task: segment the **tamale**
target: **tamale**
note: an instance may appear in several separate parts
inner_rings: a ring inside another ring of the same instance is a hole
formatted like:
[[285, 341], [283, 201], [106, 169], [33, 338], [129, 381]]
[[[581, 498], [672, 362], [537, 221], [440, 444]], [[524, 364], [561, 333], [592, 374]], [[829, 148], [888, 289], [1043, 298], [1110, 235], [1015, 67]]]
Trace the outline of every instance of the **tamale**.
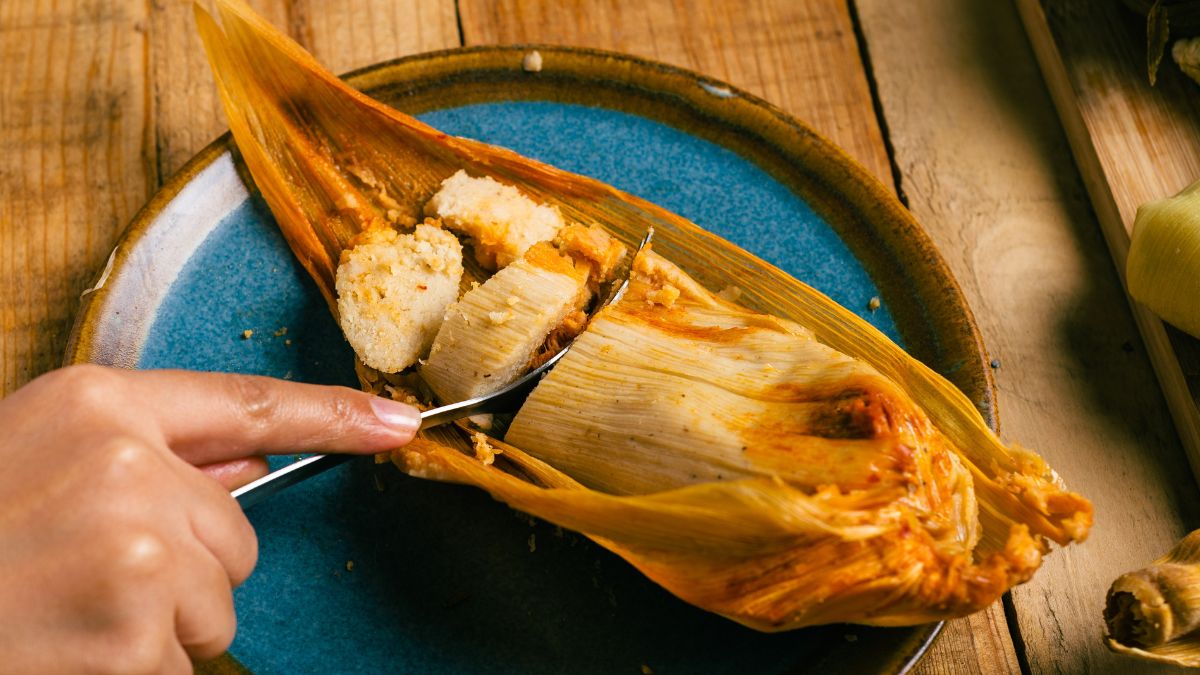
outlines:
[[863, 490], [922, 503], [925, 511], [956, 506], [964, 513], [942, 513], [943, 526], [958, 523], [964, 531], [948, 533], [968, 547], [975, 545], [975, 502], [956, 498], [955, 487], [971, 485], [970, 475], [945, 445], [924, 414], [894, 385], [868, 365], [827, 347], [800, 325], [750, 311], [713, 295], [660, 255], [639, 255], [625, 297], [593, 318], [568, 354], [533, 392], [512, 423], [505, 440], [566, 473], [587, 486], [615, 494], [636, 494], [712, 481], [775, 476], [806, 491], [833, 484], [847, 490]]
[[1200, 548], [1200, 529], [1186, 536], [1165, 555], [1146, 567], [1123, 575], [1114, 581], [1107, 595], [1104, 617], [1108, 632], [1105, 642], [1112, 651], [1149, 660], [1191, 667], [1200, 667]]
[[[671, 469], [649, 483], [572, 466], [579, 478], [509, 442], [490, 441], [489, 463], [476, 457], [469, 438], [451, 429], [431, 430], [391, 455], [397, 466], [414, 476], [473, 484], [518, 509], [588, 535], [679, 597], [756, 629], [773, 631], [831, 622], [905, 625], [952, 617], [982, 608], [1035, 572], [1051, 540], [1064, 545], [1087, 537], [1092, 505], [1066, 488], [1038, 455], [1000, 442], [961, 392], [850, 312], [811, 288], [649, 202], [600, 183], [473, 141], [446, 135], [346, 87], [305, 52], [236, 0], [219, 0], [224, 30], [201, 12], [200, 24], [238, 147], [293, 249], [330, 300], [336, 299], [330, 278], [345, 242], [391, 210], [418, 217], [441, 182], [458, 171], [495, 178], [578, 223], [597, 224], [629, 245], [651, 224], [663, 252], [684, 252], [703, 263], [687, 271], [738, 284], [757, 304], [758, 312], [718, 303], [712, 294], [650, 255], [639, 264], [647, 284], [639, 296], [594, 318], [599, 341], [630, 313], [664, 317], [696, 333], [798, 349], [793, 361], [761, 363], [784, 370], [776, 379], [732, 382], [745, 394], [795, 377], [803, 386], [784, 390], [778, 409], [805, 412], [782, 422], [796, 444], [774, 448], [766, 430], [753, 458], [738, 462], [698, 441], [690, 446], [708, 459], [661, 458]], [[594, 380], [598, 358], [612, 355], [616, 367], [639, 367], [631, 355], [603, 354], [597, 342], [595, 354], [577, 354], [575, 366]], [[535, 407], [514, 439], [536, 433]], [[575, 451], [602, 453], [604, 447], [584, 441], [569, 444]], [[610, 472], [628, 472], [619, 454], [609, 458]], [[814, 466], [792, 467], [784, 456], [790, 451]], [[655, 421], [625, 418], [639, 434]], [[583, 393], [569, 387], [564, 409]], [[704, 471], [675, 470], [690, 462], [703, 465]], [[747, 417], [761, 413], [742, 397]], [[361, 370], [365, 386], [374, 384], [370, 370]], [[645, 320], [632, 331], [658, 330]], [[549, 422], [545, 434], [567, 433]], [[727, 394], [706, 388], [713, 400]], [[369, 168], [371, 182], [356, 177]]]

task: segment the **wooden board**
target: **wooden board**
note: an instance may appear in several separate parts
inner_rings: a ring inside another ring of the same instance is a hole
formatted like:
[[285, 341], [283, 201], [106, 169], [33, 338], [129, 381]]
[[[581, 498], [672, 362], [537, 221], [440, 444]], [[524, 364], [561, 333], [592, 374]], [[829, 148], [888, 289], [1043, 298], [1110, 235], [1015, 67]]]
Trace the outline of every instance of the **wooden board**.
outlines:
[[941, 0], [858, 0], [857, 5], [903, 192], [912, 210], [945, 255], [973, 308], [989, 352], [996, 360], [1002, 438], [1037, 449], [1071, 486], [1094, 501], [1097, 522], [1087, 543], [1052, 553], [1034, 579], [1011, 593], [1010, 616], [1020, 635], [1019, 653], [1024, 672], [1137, 672], [1136, 665], [1109, 653], [1101, 644], [1103, 601], [1111, 580], [1164, 550], [1195, 521], [1199, 500], [1107, 251], [1015, 9], [1010, 3], [966, 3]]
[[[1145, 66], [1146, 43], [1144, 19], [1117, 3], [1081, 0], [1018, 0], [1017, 4], [1071, 144], [1117, 270], [1123, 279], [1131, 232], [1138, 204], [1174, 194], [1200, 177], [1200, 88], [1180, 72], [1167, 53], [1160, 68], [1157, 86], [1148, 84]], [[1132, 299], [1133, 311], [1193, 470], [1200, 480], [1200, 341], [1170, 327]]]
[[[97, 276], [125, 224], [166, 178], [227, 127], [194, 25], [192, 0], [129, 2], [122, 0], [22, 0], [0, 4], [0, 397], [59, 364], [81, 291]], [[454, 0], [339, 0], [249, 0], [250, 4], [305, 45], [337, 72], [413, 53], [460, 46]]]
[[459, 3], [465, 45], [547, 43], [597, 48], [630, 53], [686, 68], [729, 82], [794, 114], [845, 149], [884, 184], [892, 185], [890, 166], [846, 4], [824, 0], [757, 0], [735, 3], [711, 0], [682, 3], [657, 0], [621, 4], [603, 0], [582, 0], [571, 3], [569, 12], [560, 2], [517, 0], [464, 0]]
[[103, 264], [119, 231], [157, 185], [157, 178], [142, 160], [145, 140], [144, 107], [147, 93], [142, 56], [143, 38], [136, 28], [144, 18], [144, 3], [99, 3], [71, 0], [60, 2], [0, 2], [0, 181], [0, 396], [58, 363], [67, 338], [78, 296]]
[[[729, 80], [802, 118], [849, 151], [883, 182], [899, 188], [954, 270], [976, 314], [987, 345], [1001, 363], [997, 376], [1005, 437], [1040, 449], [1074, 486], [1097, 503], [1097, 528], [1088, 544], [1052, 556], [1034, 581], [1014, 593], [1007, 617], [1002, 606], [950, 624], [919, 669], [923, 672], [1105, 671], [1126, 667], [1100, 647], [1100, 602], [1109, 579], [1157, 554], [1200, 519], [1195, 490], [1120, 288], [1011, 4], [1001, 3], [775, 0], [614, 3], [607, 0], [578, 0], [567, 7], [551, 0], [459, 1], [423, 0], [252, 0], [252, 4], [338, 71], [429, 49], [493, 42], [549, 42], [620, 50], [659, 59]], [[100, 270], [122, 225], [169, 174], [225, 127], [191, 21], [190, 0], [30, 0], [0, 3], [0, 382], [1, 395], [57, 364], [79, 293]], [[1020, 650], [1014, 650], [1009, 625], [1020, 628]]]

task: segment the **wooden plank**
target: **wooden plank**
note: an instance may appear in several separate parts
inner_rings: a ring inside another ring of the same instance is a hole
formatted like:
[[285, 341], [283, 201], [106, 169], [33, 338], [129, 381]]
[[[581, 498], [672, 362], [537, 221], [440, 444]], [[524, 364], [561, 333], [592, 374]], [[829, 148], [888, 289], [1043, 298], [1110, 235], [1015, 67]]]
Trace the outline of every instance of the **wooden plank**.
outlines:
[[293, 0], [288, 3], [290, 33], [309, 49], [321, 62], [335, 72], [341, 73], [375, 63], [417, 53], [461, 46], [454, 0], [410, 0], [402, 3], [391, 0], [341, 0], [334, 2], [319, 0]]
[[1021, 657], [1031, 672], [1135, 672], [1138, 666], [1109, 653], [1101, 644], [1103, 599], [1111, 579], [1165, 550], [1200, 512], [1200, 502], [1115, 273], [1013, 5], [1006, 3], [959, 3], [946, 0], [918, 0], [907, 3], [859, 0], [857, 4], [903, 189], [911, 208], [941, 249], [973, 307], [987, 346], [1000, 365], [996, 373], [1003, 437], [1037, 449], [1073, 488], [1095, 501], [1096, 522], [1089, 542], [1052, 553], [1034, 580], [1012, 592], [1013, 613], [1025, 648]]
[[[157, 0], [146, 2], [37, 1], [0, 3], [0, 165], [0, 396], [58, 364], [80, 294], [101, 269], [123, 226], [165, 178], [226, 128], [209, 71], [194, 28], [191, 0]], [[383, 0], [345, 0], [325, 3], [302, 0], [254, 0], [250, 3], [274, 22], [285, 26], [335, 70], [344, 70], [411, 53], [459, 45], [453, 0], [416, 0], [399, 4]]]
[[[314, 2], [310, 0], [251, 0], [250, 4], [266, 18], [285, 30], [334, 72], [342, 72], [410, 54], [460, 46], [453, 0], [417, 0], [399, 3], [388, 0], [339, 0], [335, 2]], [[194, 25], [192, 0], [158, 0], [151, 4], [149, 58], [152, 68], [153, 114], [158, 175], [164, 180], [204, 146], [227, 129], [210, 70]]]
[[1020, 672], [1019, 664], [1006, 622], [1002, 605], [996, 602], [986, 610], [962, 619], [946, 622], [942, 632], [914, 671], [916, 675], [997, 675], [1003, 673], [1015, 674]]
[[0, 397], [42, 372], [58, 365], [80, 294], [105, 262], [115, 236], [153, 189], [154, 181], [142, 161], [145, 102], [145, 69], [140, 28], [145, 17], [143, 3], [26, 0], [0, 3], [0, 169]]
[[844, 3], [825, 0], [752, 0], [736, 3], [710, 0], [682, 3], [665, 0], [619, 4], [606, 0], [578, 0], [567, 11], [562, 3], [521, 0], [463, 0], [459, 3], [464, 44], [503, 44], [548, 43], [605, 49], [633, 54], [694, 70], [728, 82], [789, 111], [849, 152], [885, 185], [892, 185], [891, 171], [881, 132], [875, 116], [850, 17]]
[[[205, 53], [196, 30], [192, 0], [157, 0], [148, 3], [146, 58], [149, 69], [150, 110], [147, 120], [147, 133], [151, 141], [153, 163], [158, 184], [166, 180], [194, 154], [225, 131], [227, 127]], [[282, 0], [250, 0], [251, 6], [278, 25], [286, 25], [287, 17]]]
[[[1200, 177], [1200, 90], [1177, 69], [1168, 55], [1160, 68], [1157, 87], [1150, 87], [1145, 74], [1145, 36], [1143, 19], [1115, 4], [1052, 0], [1044, 5], [1036, 0], [1020, 0], [1017, 4], [1067, 134], [1119, 274], [1123, 277], [1136, 208], [1141, 203], [1171, 195]], [[1200, 342], [1165, 324], [1141, 304], [1129, 300], [1194, 474], [1200, 481]]]
[[[816, 0], [756, 0], [735, 5], [717, 0], [705, 0], [682, 5], [664, 0], [623, 4], [594, 0], [575, 2], [568, 13], [556, 2], [461, 0], [460, 7], [464, 44], [554, 43], [622, 51], [692, 69], [726, 81], [762, 97], [808, 123], [848, 151], [886, 185], [893, 186], [890, 166], [847, 5]], [[1016, 657], [999, 604], [984, 613], [948, 624], [942, 636], [923, 661], [923, 672], [1016, 672]]]

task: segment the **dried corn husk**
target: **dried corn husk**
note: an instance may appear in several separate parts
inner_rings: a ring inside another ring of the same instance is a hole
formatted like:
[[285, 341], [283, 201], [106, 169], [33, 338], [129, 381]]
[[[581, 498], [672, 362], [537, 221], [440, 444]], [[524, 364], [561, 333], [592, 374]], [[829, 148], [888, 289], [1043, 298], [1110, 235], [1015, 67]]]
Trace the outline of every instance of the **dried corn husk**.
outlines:
[[1105, 643], [1115, 652], [1161, 662], [1191, 667], [1200, 667], [1200, 635], [1196, 634], [1200, 626], [1200, 529], [1185, 537], [1170, 551], [1148, 567], [1123, 575], [1114, 581], [1108, 593], [1104, 615], [1108, 631]]
[[1155, 84], [1158, 70], [1164, 50], [1171, 36], [1193, 36], [1200, 28], [1200, 3], [1195, 0], [1122, 0], [1128, 7], [1146, 16], [1147, 68], [1148, 79], [1151, 85]]
[[[838, 485], [831, 466], [828, 482], [785, 478], [772, 471], [747, 471], [714, 481], [670, 481], [607, 491], [593, 488], [518, 447], [496, 441], [491, 465], [475, 459], [470, 443], [452, 429], [434, 429], [392, 455], [396, 464], [412, 475], [477, 485], [518, 509], [584, 533], [687, 601], [760, 630], [780, 630], [836, 621], [902, 626], [960, 615], [983, 607], [1035, 571], [1050, 539], [1064, 544], [1085, 539], [1091, 522], [1091, 504], [1069, 491], [1036, 454], [1000, 443], [962, 393], [853, 314], [807, 286], [672, 213], [606, 185], [474, 141], [450, 137], [347, 88], [298, 47], [236, 0], [219, 0], [224, 31], [202, 12], [198, 16], [238, 146], [291, 245], [329, 298], [338, 253], [350, 236], [394, 208], [414, 217], [440, 181], [460, 169], [514, 185], [536, 201], [556, 207], [569, 221], [598, 224], [629, 245], [639, 240], [647, 225], [656, 227], [656, 248], [666, 259], [705, 261], [677, 278], [677, 298], [660, 285], [641, 294], [641, 301], [692, 303], [682, 321], [740, 322], [787, 339], [817, 344], [894, 401], [896, 410], [918, 427], [923, 444], [907, 477], [872, 490]], [[761, 314], [717, 301], [702, 285], [718, 289], [735, 283]], [[363, 369], [364, 385], [375, 385], [376, 376]], [[386, 207], [379, 193], [399, 204]], [[372, 182], [356, 178], [365, 168]]]

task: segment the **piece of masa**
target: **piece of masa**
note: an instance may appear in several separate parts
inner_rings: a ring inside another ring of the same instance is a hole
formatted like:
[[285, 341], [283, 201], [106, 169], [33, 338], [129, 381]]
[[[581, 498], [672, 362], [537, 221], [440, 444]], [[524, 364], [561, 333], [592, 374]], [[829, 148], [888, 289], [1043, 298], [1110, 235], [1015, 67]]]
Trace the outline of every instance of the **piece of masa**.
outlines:
[[412, 365], [427, 352], [441, 324], [447, 308], [457, 297], [459, 281], [463, 273], [461, 245], [453, 234], [430, 224], [421, 224], [410, 234], [402, 234], [390, 228], [380, 228], [363, 232], [342, 254], [336, 277], [339, 322], [346, 337], [363, 363], [382, 372], [398, 372]]

